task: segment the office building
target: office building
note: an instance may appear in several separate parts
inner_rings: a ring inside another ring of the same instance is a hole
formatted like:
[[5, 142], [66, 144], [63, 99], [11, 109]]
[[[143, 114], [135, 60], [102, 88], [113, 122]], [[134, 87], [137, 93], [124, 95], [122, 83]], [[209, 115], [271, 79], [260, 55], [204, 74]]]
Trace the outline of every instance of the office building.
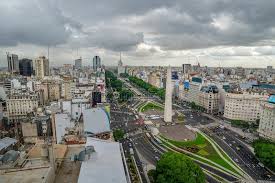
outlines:
[[32, 60], [25, 58], [20, 60], [19, 61], [19, 65], [20, 75], [27, 76], [31, 76], [33, 73], [33, 67]]
[[82, 67], [82, 59], [80, 58], [75, 60], [75, 66], [74, 64], [75, 69], [81, 69]]
[[49, 76], [49, 60], [44, 56], [40, 56], [39, 58], [35, 59], [35, 74], [38, 79], [42, 79], [46, 76]]
[[93, 61], [93, 70], [96, 71], [97, 71], [98, 68], [101, 68], [101, 60], [99, 56], [94, 56]]
[[14, 54], [7, 53], [8, 70], [11, 74], [18, 73], [19, 73], [19, 64], [18, 55]]
[[191, 64], [182, 64], [183, 74], [189, 74], [191, 72], [192, 68]]

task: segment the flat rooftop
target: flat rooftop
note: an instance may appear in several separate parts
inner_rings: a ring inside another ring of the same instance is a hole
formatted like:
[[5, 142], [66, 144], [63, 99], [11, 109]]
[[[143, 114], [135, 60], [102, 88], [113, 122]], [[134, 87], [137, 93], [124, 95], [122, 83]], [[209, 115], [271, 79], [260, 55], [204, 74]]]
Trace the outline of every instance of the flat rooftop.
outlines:
[[87, 137], [86, 147], [89, 146], [93, 146], [95, 150], [91, 155], [89, 160], [82, 162], [81, 168], [78, 180], [78, 183], [127, 183], [126, 177], [123, 164], [119, 143]]
[[20, 169], [20, 171], [3, 172], [0, 173], [0, 183], [41, 183], [45, 181], [45, 180], [48, 176], [48, 174], [51, 168], [49, 167], [44, 167], [42, 168], [28, 169], [24, 170]]

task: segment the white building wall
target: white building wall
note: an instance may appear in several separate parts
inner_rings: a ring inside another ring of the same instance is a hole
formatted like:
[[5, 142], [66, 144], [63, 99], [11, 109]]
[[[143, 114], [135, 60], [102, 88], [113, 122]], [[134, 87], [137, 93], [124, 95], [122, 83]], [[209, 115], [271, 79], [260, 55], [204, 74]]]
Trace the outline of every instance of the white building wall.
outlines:
[[275, 104], [269, 103], [265, 103], [261, 105], [261, 115], [260, 120], [259, 127], [258, 131], [260, 136], [264, 138], [266, 138], [275, 141]]

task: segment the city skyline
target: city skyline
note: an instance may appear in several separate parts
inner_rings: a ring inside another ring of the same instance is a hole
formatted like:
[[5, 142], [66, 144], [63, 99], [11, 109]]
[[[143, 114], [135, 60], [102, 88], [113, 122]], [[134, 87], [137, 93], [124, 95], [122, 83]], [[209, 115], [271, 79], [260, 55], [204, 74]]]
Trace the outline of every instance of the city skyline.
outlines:
[[161, 1], [156, 2], [152, 1], [127, 2], [119, 1], [114, 2], [102, 1], [83, 1], [79, 2], [71, 1], [35, 1], [31, 0], [24, 2], [15, 0], [11, 1], [1, 1], [0, 6], [2, 17], [0, 21], [2, 25], [0, 36], [0, 66], [7, 66], [6, 57], [6, 52], [18, 54], [19, 58], [29, 58], [34, 59], [42, 55], [47, 56], [48, 45], [50, 48], [50, 63], [53, 67], [69, 63], [73, 64], [74, 60], [81, 56], [84, 65], [91, 64], [93, 55], [99, 55], [105, 65], [115, 65], [119, 59], [119, 52], [123, 53], [123, 60], [125, 65], [172, 65], [179, 66], [184, 63], [195, 64], [200, 61], [200, 65], [232, 67], [236, 66], [251, 67], [265, 67], [269, 65], [275, 66], [274, 31], [275, 27], [273, 6], [275, 2], [271, 1], [250, 1], [232, 2], [228, 0], [220, 2], [215, 0], [211, 1], [200, 1], [200, 3], [191, 3], [187, 1], [175, 1], [171, 2]]

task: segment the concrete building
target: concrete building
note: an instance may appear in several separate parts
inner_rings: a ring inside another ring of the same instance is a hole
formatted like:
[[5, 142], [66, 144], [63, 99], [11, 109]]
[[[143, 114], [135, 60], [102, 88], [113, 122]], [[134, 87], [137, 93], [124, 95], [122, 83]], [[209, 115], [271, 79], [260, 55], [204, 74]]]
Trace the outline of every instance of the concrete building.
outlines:
[[165, 102], [164, 117], [164, 121], [167, 122], [172, 122], [172, 87], [171, 68], [170, 65], [167, 69], [166, 80], [166, 85]]
[[18, 75], [19, 71], [19, 64], [18, 55], [14, 54], [7, 53], [8, 70], [11, 74], [17, 73]]
[[256, 93], [249, 93], [246, 92], [242, 93], [226, 93], [225, 97], [225, 101], [224, 116], [225, 118], [233, 120], [240, 120], [245, 121], [254, 122], [258, 119], [260, 119], [260, 115], [261, 105], [262, 104], [267, 101], [268, 96], [264, 94]]
[[38, 108], [39, 104], [39, 98], [38, 93], [30, 92], [21, 90], [17, 90], [12, 92], [8, 95], [8, 98], [6, 102], [7, 104], [7, 113], [9, 120], [16, 119], [18, 119], [26, 117], [27, 114], [33, 112]]
[[52, 124], [56, 125], [52, 128], [56, 128], [52, 131], [55, 133], [54, 135], [56, 142], [57, 143], [61, 143], [65, 134], [66, 134], [66, 128], [70, 128], [74, 127], [74, 123], [75, 122], [71, 121], [71, 117], [70, 117], [69, 113], [58, 113], [54, 114], [54, 123]]
[[49, 76], [49, 61], [45, 56], [41, 56], [36, 59], [35, 60], [35, 74], [38, 79], [42, 79], [46, 76]]
[[196, 102], [194, 103], [199, 104], [199, 97], [200, 91], [202, 84], [198, 82], [190, 82], [189, 84], [189, 88], [186, 98], [188, 102]]
[[200, 91], [199, 96], [199, 105], [203, 107], [207, 113], [216, 114], [219, 112], [219, 94], [217, 86], [213, 85], [209, 85], [207, 86], [203, 86]]
[[74, 90], [75, 92], [76, 84], [71, 80], [63, 80], [65, 81], [61, 84], [62, 88], [62, 95], [61, 93], [62, 98], [66, 99], [64, 100], [68, 100], [72, 99], [73, 95]]
[[183, 74], [188, 74], [192, 71], [192, 67], [191, 64], [182, 64], [182, 68]]
[[160, 88], [162, 84], [161, 83], [161, 77], [159, 73], [157, 72], [150, 72], [152, 73], [148, 74], [148, 83], [158, 88]]
[[[123, 159], [123, 151], [118, 143], [89, 137], [87, 137], [86, 148], [90, 148], [94, 150], [87, 156], [86, 160], [82, 162], [78, 180], [78, 183], [87, 183], [85, 182], [94, 183], [99, 183], [97, 182], [106, 183], [125, 183], [129, 182], [126, 177], [130, 178], [128, 174], [127, 174], [123, 164], [126, 163]], [[87, 152], [88, 150], [84, 151]]]
[[74, 64], [75, 69], [81, 69], [82, 67], [82, 59], [80, 58], [75, 60], [75, 66]]
[[50, 80], [52, 81], [46, 81], [45, 85], [46, 83], [48, 87], [48, 96], [49, 101], [56, 101], [60, 99], [61, 97], [61, 83], [57, 82], [59, 81], [54, 81]]
[[23, 139], [25, 143], [35, 143], [39, 140], [46, 138], [44, 137], [48, 137], [52, 136], [52, 127], [50, 117], [46, 115], [38, 115], [38, 116], [31, 118], [27, 118], [20, 121], [21, 127], [22, 127], [22, 131]]
[[266, 138], [270, 140], [275, 141], [275, 95], [273, 95], [269, 98], [268, 102], [266, 102], [262, 104], [261, 105], [260, 120], [258, 132], [261, 137]]
[[33, 67], [32, 60], [30, 59], [25, 58], [20, 60], [19, 61], [19, 65], [20, 75], [27, 76], [31, 76], [33, 73]]
[[101, 60], [99, 56], [94, 56], [93, 59], [93, 71], [97, 71], [98, 68], [101, 68]]

